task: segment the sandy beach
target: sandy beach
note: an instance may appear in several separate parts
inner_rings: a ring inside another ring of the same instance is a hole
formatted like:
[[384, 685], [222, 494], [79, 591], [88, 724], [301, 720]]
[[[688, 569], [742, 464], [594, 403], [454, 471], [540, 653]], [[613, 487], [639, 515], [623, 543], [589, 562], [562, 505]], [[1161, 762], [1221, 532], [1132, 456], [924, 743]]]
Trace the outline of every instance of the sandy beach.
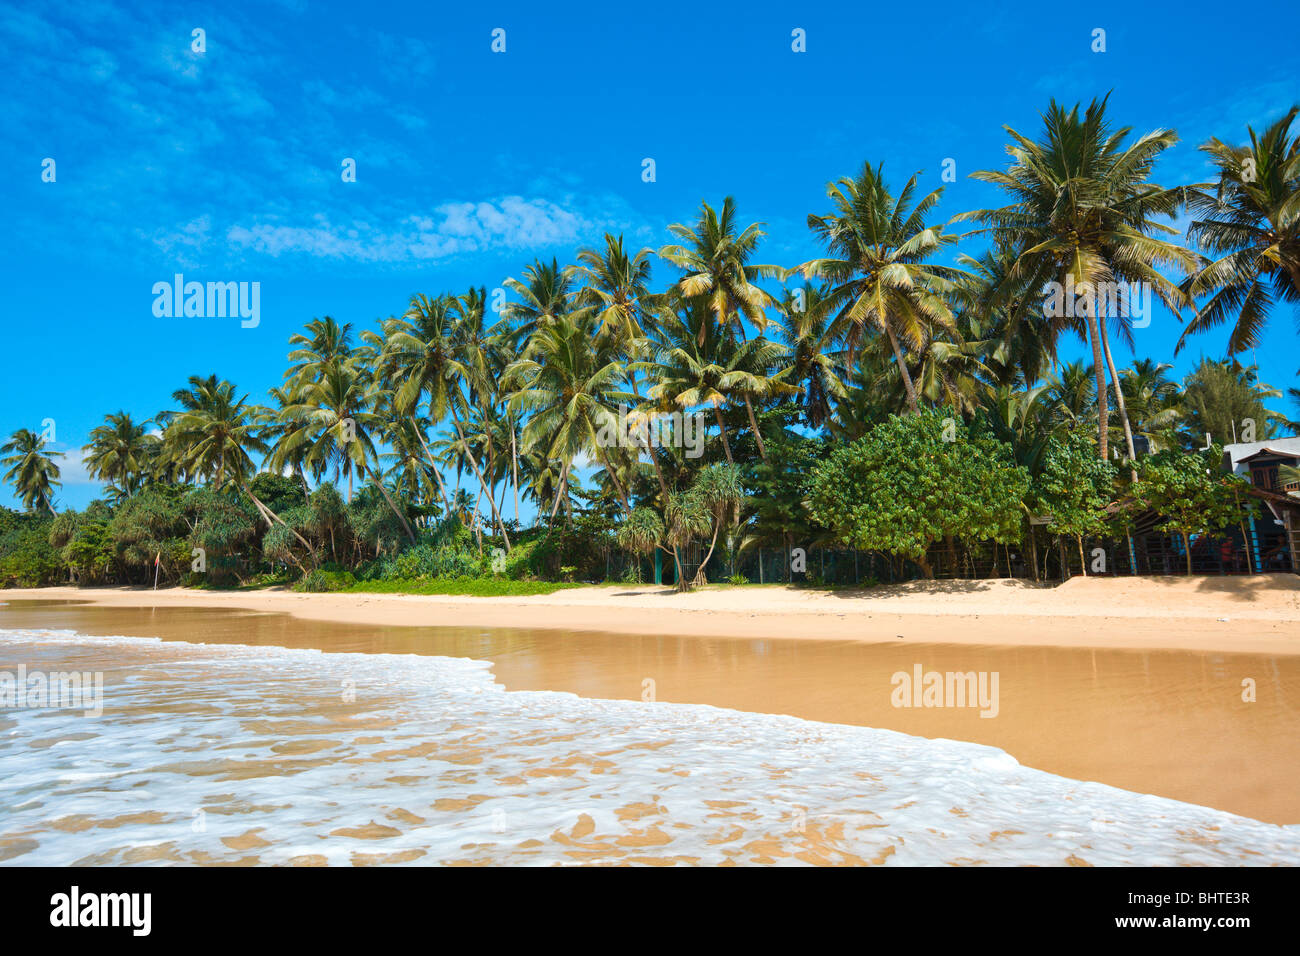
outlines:
[[251, 592], [218, 592], [186, 589], [56, 588], [0, 591], [0, 600], [77, 600], [105, 607], [216, 607], [287, 613], [304, 619], [379, 626], [507, 627], [689, 636], [835, 640], [1218, 651], [1300, 655], [1300, 576], [1270, 575], [1246, 577], [1142, 578], [1075, 578], [1063, 585], [1035, 585], [1013, 580], [913, 582], [863, 591], [826, 591], [781, 587], [711, 587], [684, 595], [657, 586], [572, 588], [545, 596], [480, 598], [377, 594], [302, 594], [280, 589]]

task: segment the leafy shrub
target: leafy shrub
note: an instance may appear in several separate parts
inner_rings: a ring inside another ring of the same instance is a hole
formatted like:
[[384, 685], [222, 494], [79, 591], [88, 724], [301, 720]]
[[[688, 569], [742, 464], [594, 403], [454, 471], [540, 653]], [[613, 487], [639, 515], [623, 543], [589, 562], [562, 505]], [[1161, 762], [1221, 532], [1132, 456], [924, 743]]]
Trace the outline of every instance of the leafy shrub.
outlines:
[[58, 583], [66, 578], [66, 571], [57, 548], [50, 544], [49, 536], [53, 518], [21, 514], [4, 509], [0, 529], [0, 587], [39, 587]]
[[317, 568], [309, 572], [294, 585], [294, 590], [299, 592], [320, 593], [338, 591], [349, 588], [357, 583], [354, 575], [348, 571], [321, 568]]

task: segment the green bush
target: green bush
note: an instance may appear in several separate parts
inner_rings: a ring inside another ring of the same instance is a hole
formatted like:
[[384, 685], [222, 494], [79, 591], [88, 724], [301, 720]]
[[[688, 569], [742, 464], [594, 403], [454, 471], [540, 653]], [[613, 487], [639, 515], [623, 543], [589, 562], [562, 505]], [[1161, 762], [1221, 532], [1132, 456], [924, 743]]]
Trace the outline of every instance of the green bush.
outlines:
[[335, 570], [323, 568], [318, 568], [309, 572], [294, 585], [294, 590], [299, 592], [320, 593], [344, 590], [353, 586], [357, 583], [355, 576], [350, 571]]
[[57, 549], [48, 541], [53, 518], [21, 514], [4, 509], [5, 513], [0, 521], [0, 572], [0, 587], [41, 587], [66, 581], [67, 572]]

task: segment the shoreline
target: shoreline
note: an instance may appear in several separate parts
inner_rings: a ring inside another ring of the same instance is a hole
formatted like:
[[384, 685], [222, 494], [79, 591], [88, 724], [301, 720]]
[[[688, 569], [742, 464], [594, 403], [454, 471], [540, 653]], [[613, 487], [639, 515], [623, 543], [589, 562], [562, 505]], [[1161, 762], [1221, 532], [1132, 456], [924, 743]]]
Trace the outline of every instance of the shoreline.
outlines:
[[0, 600], [72, 600], [103, 607], [211, 607], [287, 614], [303, 619], [376, 626], [516, 628], [701, 637], [941, 644], [1074, 647], [1300, 655], [1300, 576], [1264, 575], [1246, 577], [1138, 578], [1075, 578], [1063, 585], [1040, 585], [1008, 579], [918, 582], [859, 591], [827, 591], [779, 586], [713, 586], [684, 595], [656, 586], [592, 586], [533, 596], [487, 597], [353, 593], [300, 593], [280, 588], [257, 591], [57, 587], [0, 591]]

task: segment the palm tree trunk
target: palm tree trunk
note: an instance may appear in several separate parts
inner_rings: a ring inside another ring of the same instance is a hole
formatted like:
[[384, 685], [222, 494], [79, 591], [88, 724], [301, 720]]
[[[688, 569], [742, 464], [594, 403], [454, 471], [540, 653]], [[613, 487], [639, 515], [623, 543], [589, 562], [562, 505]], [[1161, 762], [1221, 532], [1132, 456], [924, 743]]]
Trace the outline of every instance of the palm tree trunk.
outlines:
[[445, 490], [438, 466], [426, 442], [418, 424], [413, 422], [414, 430], [433, 472], [438, 489], [439, 495], [443, 503], [447, 516], [451, 515], [453, 509]]
[[[372, 480], [379, 489], [385, 500], [393, 512], [398, 518], [401, 524], [412, 544], [416, 544], [416, 538], [406, 518], [399, 510], [383, 483], [382, 479], [379, 475], [371, 473]], [[363, 468], [362, 476], [365, 477], [366, 472]]]
[[571, 459], [565, 462], [561, 472], [552, 509], [550, 513], [549, 520], [553, 522], [559, 507], [561, 499], [566, 493], [567, 476], [571, 463]]
[[1101, 339], [1094, 307], [1095, 298], [1090, 296], [1085, 305], [1086, 318], [1093, 355], [1097, 395], [1099, 431], [1099, 455], [1102, 460], [1108, 460], [1108, 400], [1106, 384], [1106, 369], [1101, 347]]
[[761, 457], [764, 463], [768, 463], [768, 458], [763, 440], [761, 435], [753, 408], [748, 393], [744, 397], [744, 403], [746, 407], [750, 423], [757, 445]]
[[[459, 439], [469, 461], [482, 488], [486, 489], [487, 485], [476, 458], [465, 437], [457, 415], [454, 402], [450, 402], [451, 417]], [[510, 540], [496, 506], [495, 501], [489, 493], [489, 500], [494, 520], [503, 538], [508, 554], [511, 549]]]
[[911, 376], [892, 326], [887, 323], [886, 330], [904, 385], [911, 414], [919, 414], [919, 403]]
[[729, 464], [735, 464], [726, 431], [725, 425], [720, 410], [720, 406], [714, 405], [715, 418], [719, 428], [726, 458]]
[[626, 512], [630, 513], [631, 509], [628, 497], [623, 485], [619, 480], [613, 468], [608, 460], [603, 448], [597, 442], [597, 454], [606, 471], [615, 487]]
[[519, 494], [518, 473], [518, 457], [516, 445], [515, 425], [511, 420], [510, 425], [511, 439], [512, 473], [514, 497], [514, 518], [516, 522], [520, 522]]
[[722, 521], [719, 515], [716, 520], [712, 538], [709, 549], [700, 566], [696, 573], [695, 584], [702, 586], [708, 583], [705, 574], [705, 570], [710, 559], [714, 551], [719, 532], [722, 526]]
[[[1099, 321], [1102, 347], [1114, 391], [1117, 409], [1121, 418], [1130, 462], [1136, 461], [1136, 452], [1129, 419], [1127, 413], [1125, 400], [1110, 348], [1103, 316]], [[1131, 471], [1132, 481], [1137, 482], [1137, 474], [1135, 469]]]
[[318, 564], [314, 548], [298, 531], [290, 526], [281, 518], [269, 509], [242, 481], [239, 486], [251, 500], [270, 528], [273, 522], [278, 522], [286, 527], [308, 550], [314, 565]]

